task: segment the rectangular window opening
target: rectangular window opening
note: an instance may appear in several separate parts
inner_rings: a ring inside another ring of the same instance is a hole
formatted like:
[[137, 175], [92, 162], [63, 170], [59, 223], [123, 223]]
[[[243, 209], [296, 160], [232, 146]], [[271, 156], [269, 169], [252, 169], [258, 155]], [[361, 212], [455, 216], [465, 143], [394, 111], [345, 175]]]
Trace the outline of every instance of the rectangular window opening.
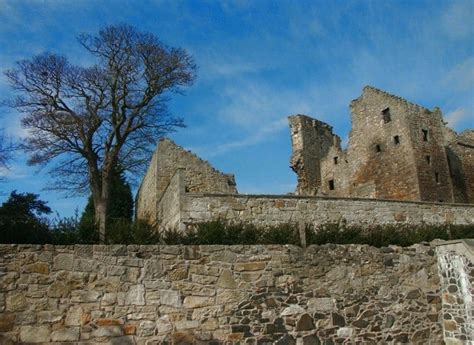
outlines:
[[422, 129], [423, 137], [423, 141], [428, 141], [428, 130], [424, 129]]
[[334, 164], [337, 165], [338, 163], [338, 157], [334, 157]]
[[375, 147], [376, 151], [377, 152], [381, 152], [381, 147], [378, 143]]
[[393, 137], [395, 145], [401, 144], [400, 143], [400, 139], [398, 135], [397, 135]]
[[334, 190], [335, 188], [334, 180], [330, 180], [328, 181], [329, 189], [330, 190]]
[[383, 110], [382, 111], [382, 115], [384, 123], [387, 123], [391, 121], [391, 119], [390, 108], [388, 107]]
[[431, 158], [428, 154], [426, 157], [425, 155], [426, 162], [429, 164], [431, 164]]
[[439, 177], [439, 173], [437, 172], [435, 172], [435, 179], [436, 183], [439, 183], [440, 181]]

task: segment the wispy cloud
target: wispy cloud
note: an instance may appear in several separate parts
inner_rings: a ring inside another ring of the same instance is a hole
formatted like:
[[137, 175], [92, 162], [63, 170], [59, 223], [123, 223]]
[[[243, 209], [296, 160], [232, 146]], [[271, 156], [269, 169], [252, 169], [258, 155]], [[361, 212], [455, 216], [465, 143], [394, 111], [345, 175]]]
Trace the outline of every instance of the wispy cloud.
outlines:
[[474, 35], [474, 4], [473, 0], [457, 1], [453, 1], [450, 6], [442, 17], [441, 20], [442, 27], [444, 31], [448, 36], [453, 39], [462, 39]]
[[474, 123], [474, 115], [471, 110], [471, 112], [470, 112], [463, 108], [459, 108], [449, 112], [445, 115], [445, 119], [448, 123], [449, 127], [456, 129], [459, 124], [464, 121], [468, 121], [470, 124]]
[[268, 124], [262, 127], [255, 132], [243, 138], [236, 140], [226, 142], [216, 145], [205, 147], [198, 147], [191, 149], [199, 154], [210, 158], [224, 154], [225, 154], [233, 150], [258, 144], [270, 138], [275, 134], [287, 128], [288, 126], [287, 118], [285, 117]]

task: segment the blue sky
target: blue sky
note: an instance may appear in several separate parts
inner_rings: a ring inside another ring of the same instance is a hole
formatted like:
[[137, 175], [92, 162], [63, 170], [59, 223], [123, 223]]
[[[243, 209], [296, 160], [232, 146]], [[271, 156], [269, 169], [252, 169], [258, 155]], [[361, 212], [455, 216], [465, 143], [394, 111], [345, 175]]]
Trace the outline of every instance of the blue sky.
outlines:
[[[363, 85], [373, 85], [429, 108], [440, 106], [449, 125], [458, 131], [474, 126], [474, 1], [407, 1], [340, 1], [262, 1], [231, 0], [195, 1], [95, 1], [91, 0], [45, 1], [0, 0], [0, 65], [2, 69], [13, 67], [16, 61], [46, 51], [66, 54], [73, 63], [88, 65], [91, 60], [74, 39], [81, 33], [95, 33], [104, 25], [127, 23], [156, 34], [167, 45], [185, 48], [194, 58], [199, 68], [197, 82], [182, 95], [174, 95], [170, 103], [172, 113], [184, 118], [188, 127], [170, 135], [179, 144], [194, 151], [222, 171], [235, 174], [239, 193], [285, 193], [294, 191], [296, 177], [289, 167], [290, 139], [286, 116], [302, 112], [331, 124], [337, 134], [346, 141], [350, 126], [349, 102], [360, 95]], [[81, 213], [86, 198], [65, 198], [58, 193], [44, 191], [50, 180], [46, 174], [26, 165], [24, 155], [18, 154], [9, 172], [2, 171], [7, 180], [0, 184], [0, 202], [13, 190], [37, 193], [63, 216], [72, 215], [77, 207]], [[26, 134], [19, 124], [19, 115], [10, 109], [2, 108], [0, 123], [10, 134], [18, 138]], [[9, 98], [12, 94], [3, 75], [0, 79], [0, 98]]]

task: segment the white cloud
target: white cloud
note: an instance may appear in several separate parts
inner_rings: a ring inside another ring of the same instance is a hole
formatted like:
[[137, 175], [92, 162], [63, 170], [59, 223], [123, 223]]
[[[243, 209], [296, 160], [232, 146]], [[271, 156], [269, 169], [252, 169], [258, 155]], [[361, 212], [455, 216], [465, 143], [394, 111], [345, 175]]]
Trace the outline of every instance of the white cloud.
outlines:
[[233, 150], [258, 144], [266, 140], [281, 131], [288, 127], [288, 121], [286, 117], [275, 121], [262, 127], [255, 132], [241, 139], [232, 141], [226, 142], [222, 144], [214, 145], [207, 147], [198, 147], [191, 150], [194, 151], [201, 155], [211, 158], [217, 156], [227, 153]]
[[465, 121], [469, 121], [470, 123], [474, 123], [474, 117], [472, 113], [463, 108], [459, 108], [449, 112], [445, 115], [445, 119], [448, 123], [449, 127], [454, 128], [456, 128], [461, 122]]

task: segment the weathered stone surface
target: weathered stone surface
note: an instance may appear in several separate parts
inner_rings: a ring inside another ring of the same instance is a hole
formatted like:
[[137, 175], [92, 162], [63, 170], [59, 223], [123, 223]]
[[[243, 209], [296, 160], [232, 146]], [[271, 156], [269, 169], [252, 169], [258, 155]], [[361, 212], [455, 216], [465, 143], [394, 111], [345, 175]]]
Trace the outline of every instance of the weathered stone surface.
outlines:
[[65, 270], [72, 271], [74, 262], [74, 256], [71, 254], [59, 254], [54, 258], [53, 262], [54, 262], [53, 266], [55, 270]]
[[157, 329], [158, 334], [167, 333], [171, 332], [173, 330], [173, 326], [171, 322], [170, 317], [167, 315], [166, 315], [159, 318], [156, 323]]
[[305, 312], [305, 309], [298, 305], [290, 305], [283, 310], [280, 315], [282, 316], [286, 316], [298, 314], [301, 314]]
[[28, 303], [25, 294], [20, 292], [12, 292], [7, 295], [6, 302], [6, 310], [8, 311], [12, 311], [16, 312], [24, 310], [28, 307]]
[[181, 299], [179, 291], [173, 290], [160, 290], [160, 300], [162, 304], [171, 306], [176, 307], [180, 307], [182, 303], [181, 304]]
[[80, 336], [80, 334], [79, 327], [71, 327], [69, 328], [64, 328], [56, 330], [51, 333], [51, 339], [52, 341], [61, 342], [78, 341]]
[[241, 291], [239, 290], [221, 289], [217, 289], [216, 302], [218, 304], [223, 305], [232, 304], [236, 304], [240, 302], [241, 300], [245, 298], [245, 294]]
[[47, 263], [42, 262], [38, 262], [24, 266], [24, 272], [29, 273], [49, 274], [49, 266]]
[[186, 308], [196, 308], [209, 306], [214, 304], [215, 302], [214, 298], [209, 297], [193, 296], [188, 296], [184, 298], [183, 306]]
[[345, 320], [345, 319], [342, 315], [333, 312], [332, 314], [331, 312], [331, 317], [333, 326], [343, 327], [346, 325]]
[[321, 311], [332, 311], [334, 307], [334, 303], [332, 299], [333, 298], [329, 298], [323, 297], [321, 298], [313, 298], [309, 299], [307, 303], [308, 311], [314, 312]]
[[76, 290], [71, 292], [71, 301], [77, 303], [88, 303], [95, 302], [99, 301], [100, 297], [101, 297], [102, 293], [97, 291], [90, 291]]
[[266, 263], [264, 262], [247, 262], [245, 263], [235, 263], [234, 268], [235, 270], [239, 272], [242, 271], [255, 271], [262, 270], [266, 267]]
[[230, 270], [223, 270], [218, 280], [216, 285], [221, 288], [231, 289], [235, 289], [238, 286]]
[[156, 327], [156, 323], [151, 321], [143, 321], [141, 322], [140, 323], [137, 331], [137, 335], [141, 337], [145, 337], [153, 335], [155, 331]]
[[82, 322], [83, 309], [79, 306], [71, 306], [67, 312], [65, 319], [65, 325], [68, 326], [80, 326]]
[[194, 329], [198, 328], [200, 324], [199, 323], [198, 321], [194, 320], [181, 320], [183, 321], [179, 321], [175, 322], [175, 326], [178, 331], [180, 331]]
[[100, 338], [101, 337], [115, 337], [123, 335], [122, 327], [118, 326], [99, 326], [99, 327], [95, 329], [91, 332], [91, 336]]
[[145, 305], [145, 289], [143, 285], [139, 284], [140, 285], [134, 285], [130, 286], [129, 290], [127, 293], [125, 300], [125, 305]]
[[15, 314], [11, 313], [4, 313], [0, 314], [0, 332], [8, 332], [12, 330], [15, 324]]
[[20, 326], [20, 341], [27, 343], [34, 343], [49, 342], [50, 338], [51, 331], [48, 326]]
[[[448, 337], [458, 336], [467, 341], [466, 326], [469, 321], [462, 313], [465, 308], [455, 269], [462, 266], [458, 258], [444, 257], [443, 265], [436, 262], [437, 256], [429, 253], [434, 244], [426, 244], [406, 248], [392, 247], [390, 252], [367, 246], [347, 246], [335, 245], [311, 246], [305, 249], [289, 246], [199, 246], [199, 259], [184, 259], [185, 247], [131, 246], [120, 249], [120, 255], [110, 255], [106, 245], [99, 252], [92, 251], [94, 258], [79, 257], [99, 262], [90, 273], [54, 269], [49, 273], [25, 272], [20, 263], [33, 263], [41, 254], [43, 247], [28, 247], [25, 252], [16, 251], [1, 258], [0, 299], [5, 307], [0, 313], [0, 333], [16, 342], [24, 342], [21, 336], [31, 340], [37, 330], [43, 342], [76, 343], [82, 345], [98, 343], [147, 345], [173, 342], [173, 338], [194, 341], [198, 344], [227, 343], [273, 344], [402, 343], [442, 343], [444, 331]], [[76, 250], [65, 246], [50, 246], [47, 251], [52, 254], [48, 261], [53, 263], [57, 255], [70, 254], [75, 262]], [[263, 270], [235, 270], [235, 264], [256, 263], [264, 263]], [[177, 268], [187, 269], [188, 275], [172, 281], [168, 273]], [[225, 251], [236, 255], [231, 263], [210, 259], [218, 253], [225, 257]], [[252, 275], [262, 275], [275, 284], [262, 286], [248, 277]], [[129, 281], [126, 273], [129, 269], [142, 270], [137, 281]], [[111, 267], [118, 267], [118, 261], [126, 269], [119, 275], [109, 275]], [[393, 265], [388, 268], [383, 263], [387, 255], [393, 258]], [[420, 288], [413, 284], [421, 275], [424, 287]], [[444, 264], [446, 268], [441, 280], [437, 274]], [[160, 267], [158, 275], [145, 267]], [[450, 285], [458, 286], [455, 292], [447, 292]], [[15, 305], [21, 306], [12, 312], [7, 309]], [[464, 270], [472, 270], [472, 264], [466, 264]], [[80, 255], [89, 251], [81, 247]]]
[[350, 327], [342, 327], [337, 330], [337, 336], [343, 338], [349, 338], [352, 336], [354, 329]]
[[306, 314], [301, 315], [296, 324], [295, 330], [298, 331], [309, 331], [315, 329], [315, 326], [313, 320], [311, 316], [305, 313]]
[[48, 289], [48, 297], [56, 298], [65, 297], [69, 294], [69, 289], [67, 285], [62, 281], [56, 281], [52, 283]]

